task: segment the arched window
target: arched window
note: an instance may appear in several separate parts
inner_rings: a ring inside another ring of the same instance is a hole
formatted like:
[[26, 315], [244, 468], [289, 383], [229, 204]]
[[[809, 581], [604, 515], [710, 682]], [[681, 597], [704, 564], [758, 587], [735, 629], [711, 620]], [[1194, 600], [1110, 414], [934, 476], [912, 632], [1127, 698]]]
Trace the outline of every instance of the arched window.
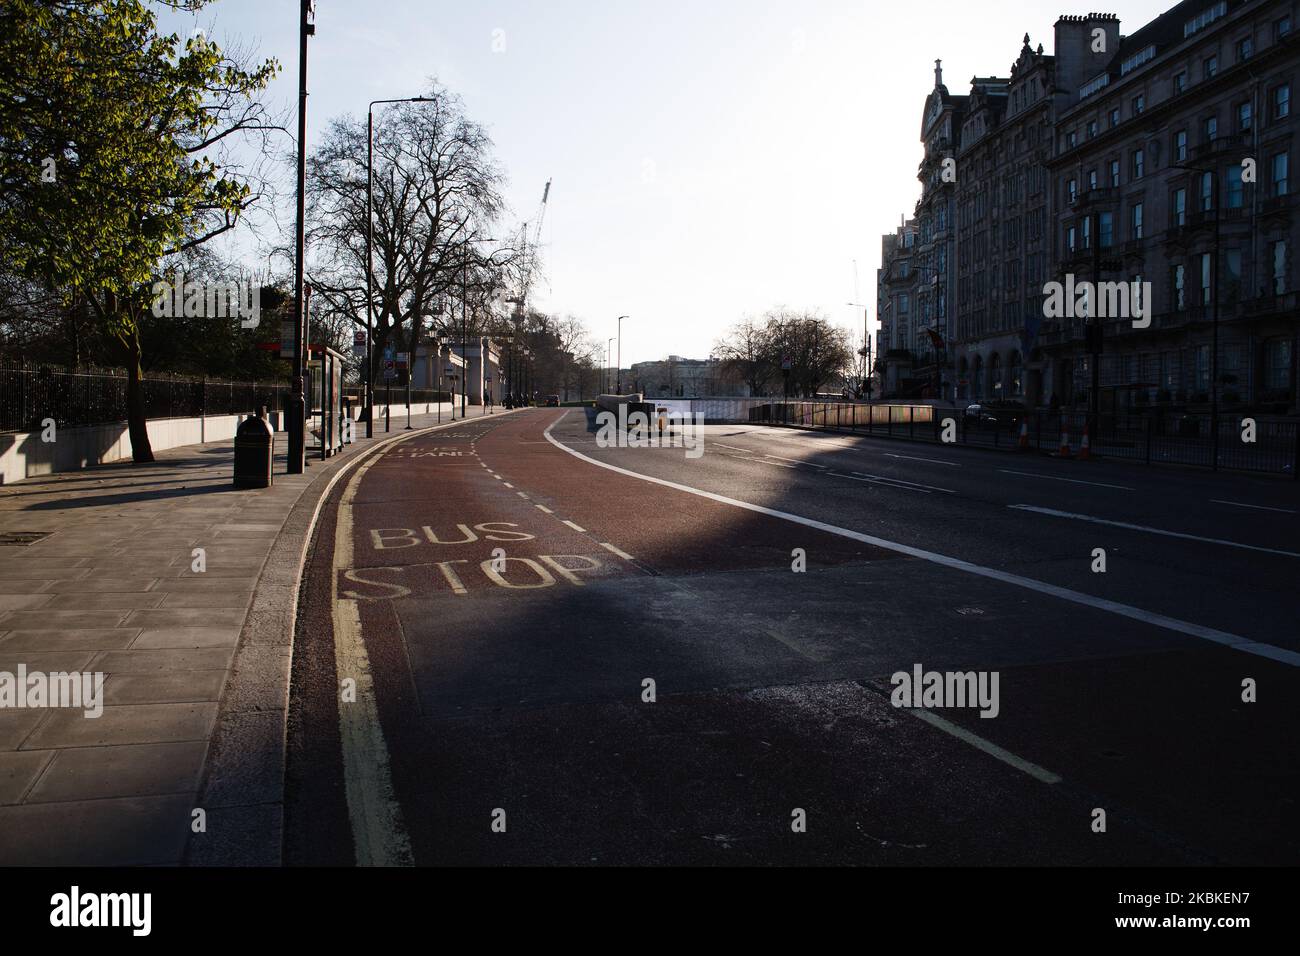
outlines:
[[1024, 397], [1023, 367], [1022, 358], [1018, 351], [1012, 353], [1010, 372], [1011, 397], [1015, 398]]
[[1000, 355], [996, 353], [991, 357], [989, 374], [990, 394], [994, 400], [1003, 398], [1003, 390], [1002, 369]]
[[983, 399], [984, 395], [984, 371], [982, 357], [976, 356], [973, 364], [972, 387], [971, 397], [977, 401]]

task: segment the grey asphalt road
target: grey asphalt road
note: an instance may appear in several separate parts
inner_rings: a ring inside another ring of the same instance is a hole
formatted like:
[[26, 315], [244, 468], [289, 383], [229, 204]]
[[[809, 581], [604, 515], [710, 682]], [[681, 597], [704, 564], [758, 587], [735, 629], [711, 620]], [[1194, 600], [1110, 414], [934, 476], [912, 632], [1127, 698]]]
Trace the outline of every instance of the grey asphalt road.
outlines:
[[[1296, 818], [1299, 500], [1293, 484], [1246, 477], [1087, 463], [749, 426], [708, 426], [699, 458], [680, 448], [600, 448], [589, 413], [539, 409], [399, 445], [329, 501], [307, 573], [295, 652], [286, 851], [290, 863], [582, 864], [1283, 864], [1300, 855]], [[968, 707], [895, 708], [890, 676], [917, 668], [998, 675], [997, 716]], [[364, 672], [360, 704], [340, 701], [339, 683]], [[1096, 549], [1106, 551], [1106, 572], [1094, 573]]]

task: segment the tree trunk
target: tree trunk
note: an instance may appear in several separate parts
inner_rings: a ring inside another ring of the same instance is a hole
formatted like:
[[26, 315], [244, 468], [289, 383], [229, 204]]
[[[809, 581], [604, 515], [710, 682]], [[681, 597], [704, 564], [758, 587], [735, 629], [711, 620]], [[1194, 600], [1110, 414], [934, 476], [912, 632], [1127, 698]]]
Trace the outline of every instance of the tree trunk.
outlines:
[[142, 383], [141, 358], [141, 348], [138, 328], [133, 328], [128, 339], [128, 367], [127, 400], [128, 429], [135, 463], [151, 463], [155, 461], [148, 433]]

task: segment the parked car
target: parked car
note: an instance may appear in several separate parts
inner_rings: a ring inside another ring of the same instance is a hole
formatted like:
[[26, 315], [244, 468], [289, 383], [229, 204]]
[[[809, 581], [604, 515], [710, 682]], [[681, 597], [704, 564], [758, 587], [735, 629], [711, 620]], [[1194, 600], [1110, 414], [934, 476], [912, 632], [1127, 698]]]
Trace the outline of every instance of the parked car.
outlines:
[[557, 395], [549, 395], [546, 400], [546, 407], [560, 407], [560, 397]]
[[974, 404], [967, 407], [964, 414], [965, 422], [967, 426], [995, 426], [998, 422], [998, 418], [982, 405]]

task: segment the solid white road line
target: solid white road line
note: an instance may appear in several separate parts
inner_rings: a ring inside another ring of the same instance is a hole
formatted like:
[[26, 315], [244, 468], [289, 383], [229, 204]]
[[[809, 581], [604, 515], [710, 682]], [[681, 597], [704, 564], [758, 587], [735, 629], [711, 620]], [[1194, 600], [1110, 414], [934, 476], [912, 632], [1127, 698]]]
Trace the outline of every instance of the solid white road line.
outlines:
[[339, 572], [353, 568], [353, 503], [361, 479], [382, 456], [375, 456], [359, 468], [346, 485], [338, 510], [330, 587], [336, 668], [340, 680], [355, 680], [356, 701], [338, 706], [345, 791], [358, 866], [402, 866], [413, 864], [412, 851], [392, 782], [388, 751], [378, 713], [369, 657], [362, 636], [359, 601], [338, 598]]
[[1006, 764], [1046, 784], [1053, 785], [1061, 782], [1061, 777], [1000, 747], [981, 737], [928, 711], [917, 709], [910, 709], [906, 711], [918, 719], [972, 746]]
[[1026, 477], [1100, 487], [1119, 490], [1134, 491], [1131, 487], [1072, 479], [1025, 472], [1000, 469], [1001, 473]]
[[1126, 618], [1295, 666], [1300, 666], [1300, 653], [1252, 641], [1243, 637], [1076, 591], [858, 532], [794, 514], [784, 512], [621, 468], [592, 458], [566, 446], [552, 435], [551, 431], [561, 418], [548, 427], [544, 434], [549, 442], [567, 454], [600, 468], [629, 477], [753, 512], [774, 517], [973, 575], [997, 581]]
[[601, 547], [609, 551], [619, 557], [627, 561], [633, 561], [633, 559], [630, 555], [609, 543], [602, 543]]
[[539, 504], [535, 506], [538, 510], [540, 510], [547, 514], [554, 514], [554, 512], [550, 509], [545, 506]]
[[711, 442], [715, 447], [719, 447], [734, 451], [740, 452], [748, 455], [754, 453], [749, 450], [728, 445], [718, 442]]
[[957, 494], [954, 490], [907, 481], [900, 479], [891, 478], [884, 476], [877, 476], [864, 473], [854, 472], [853, 474], [861, 477], [908, 487], [950, 494]]
[[799, 465], [807, 465], [819, 469], [826, 470], [827, 466], [820, 465], [806, 461], [784, 458], [780, 456], [770, 455], [764, 456], [769, 459], [774, 459], [777, 461], [790, 462]]
[[1300, 558], [1300, 553], [1262, 547], [1221, 539], [1210, 538], [1146, 526], [1098, 518], [1091, 516], [1025, 505], [1008, 505], [1012, 509], [1055, 517], [1115, 527], [1169, 537], [1294, 558]]
[[886, 452], [885, 457], [938, 464], [950, 467], [962, 467], [959, 463], [945, 461], [933, 459], [887, 453]]
[[904, 490], [916, 493], [931, 494], [931, 492], [917, 487], [910, 487], [889, 482], [883, 482], [875, 479], [836, 472], [829, 472], [828, 477], [844, 478], [845, 479], [891, 488], [898, 490]]
[[1212, 499], [1211, 502], [1234, 507], [1278, 513], [1294, 515], [1300, 512], [1284, 509], [1253, 505], [1229, 501]]
[[579, 533], [586, 533], [585, 529], [584, 529], [575, 523], [566, 519], [563, 523], [570, 528], [575, 531]]

